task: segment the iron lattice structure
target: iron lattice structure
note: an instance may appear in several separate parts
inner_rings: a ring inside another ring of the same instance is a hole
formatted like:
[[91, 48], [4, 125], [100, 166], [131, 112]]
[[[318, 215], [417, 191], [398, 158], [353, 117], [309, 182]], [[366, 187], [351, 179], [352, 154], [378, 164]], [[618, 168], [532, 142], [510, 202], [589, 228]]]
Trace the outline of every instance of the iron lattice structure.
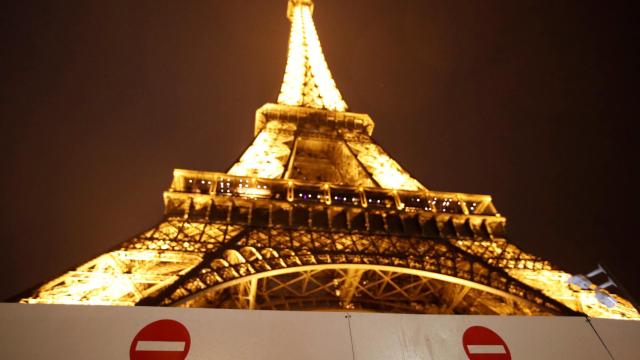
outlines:
[[410, 175], [371, 138], [374, 123], [368, 115], [348, 112], [324, 59], [312, 17], [313, 5], [309, 0], [289, 0], [287, 14], [292, 24], [286, 70], [277, 104], [267, 104], [256, 111], [254, 141], [226, 173], [175, 169], [171, 188], [164, 193], [165, 217], [158, 225], [81, 266], [45, 284], [22, 302], [36, 303], [189, 306], [252, 309], [338, 309], [392, 312], [537, 315], [583, 313], [593, 317], [639, 318], [637, 310], [626, 300], [613, 294], [618, 304], [611, 309], [597, 302], [593, 289], [581, 290], [567, 286], [568, 274], [507, 242], [505, 234], [506, 219], [497, 213], [490, 196], [430, 191]]

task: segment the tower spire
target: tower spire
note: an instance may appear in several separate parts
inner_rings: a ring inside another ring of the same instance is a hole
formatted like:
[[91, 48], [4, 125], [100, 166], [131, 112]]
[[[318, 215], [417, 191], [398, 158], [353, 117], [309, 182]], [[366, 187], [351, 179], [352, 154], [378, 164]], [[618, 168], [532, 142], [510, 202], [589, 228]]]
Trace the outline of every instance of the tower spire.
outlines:
[[312, 17], [314, 6], [312, 0], [288, 0], [287, 16], [291, 22], [291, 31], [289, 41], [287, 64], [280, 93], [278, 99], [278, 103], [282, 104], [325, 109], [335, 111], [345, 111], [347, 107], [332, 77], [324, 56]]

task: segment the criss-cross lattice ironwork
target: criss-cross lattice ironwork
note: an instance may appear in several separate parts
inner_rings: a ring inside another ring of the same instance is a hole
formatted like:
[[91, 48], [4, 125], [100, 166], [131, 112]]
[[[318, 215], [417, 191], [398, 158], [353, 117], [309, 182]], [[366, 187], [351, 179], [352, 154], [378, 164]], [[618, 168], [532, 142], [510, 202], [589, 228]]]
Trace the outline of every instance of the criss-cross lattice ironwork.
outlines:
[[314, 4], [309, 0], [289, 0], [288, 16], [292, 23], [287, 65], [278, 104], [266, 104], [256, 111], [254, 140], [234, 164], [224, 173], [175, 169], [171, 187], [164, 193], [165, 213], [161, 223], [108, 252], [44, 284], [21, 300], [30, 303], [193, 306], [248, 309], [347, 310], [423, 313], [506, 314], [530, 315], [583, 313], [595, 317], [639, 318], [638, 312], [628, 301], [614, 294], [616, 306], [609, 308], [595, 300], [594, 289], [573, 289], [567, 285], [568, 274], [511, 244], [505, 236], [506, 219], [497, 212], [489, 195], [431, 191], [397, 163], [371, 138], [375, 124], [367, 114], [348, 112], [327, 66], [311, 16]]

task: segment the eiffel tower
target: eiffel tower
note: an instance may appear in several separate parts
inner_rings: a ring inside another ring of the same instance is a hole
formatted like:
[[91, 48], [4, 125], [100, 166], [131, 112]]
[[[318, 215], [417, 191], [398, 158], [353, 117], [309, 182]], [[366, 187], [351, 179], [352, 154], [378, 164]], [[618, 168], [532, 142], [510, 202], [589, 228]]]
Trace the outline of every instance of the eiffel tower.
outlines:
[[312, 18], [314, 6], [311, 0], [288, 0], [287, 16], [291, 24], [286, 70], [277, 103], [267, 103], [256, 111], [254, 140], [226, 173], [175, 169], [170, 187], [164, 194], [165, 213], [161, 223], [80, 266], [44, 284], [20, 301], [25, 303], [176, 306], [244, 309], [337, 310], [415, 313], [544, 315], [575, 314], [613, 318], [640, 318], [632, 303], [617, 295], [608, 293], [617, 303], [610, 308], [597, 301], [595, 286], [581, 290], [566, 283], [571, 275], [536, 256], [527, 253], [508, 242], [505, 233], [506, 219], [497, 212], [490, 196], [429, 190], [398, 164], [371, 138], [375, 123], [367, 114], [350, 112], [329, 71]]

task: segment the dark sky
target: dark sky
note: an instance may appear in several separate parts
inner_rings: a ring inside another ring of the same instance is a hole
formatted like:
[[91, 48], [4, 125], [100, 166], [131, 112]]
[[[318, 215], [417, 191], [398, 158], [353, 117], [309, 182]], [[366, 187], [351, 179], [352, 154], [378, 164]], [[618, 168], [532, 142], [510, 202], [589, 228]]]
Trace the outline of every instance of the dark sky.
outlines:
[[[636, 130], [639, 87], [637, 78], [639, 29], [636, 11], [611, 2], [487, 1], [316, 0], [315, 21], [333, 77], [352, 111], [369, 113], [377, 124], [373, 136], [394, 158], [430, 189], [491, 194], [500, 212], [508, 217], [511, 242], [572, 272], [587, 272], [602, 260], [636, 297], [640, 296], [639, 238], [634, 229], [638, 224]], [[285, 0], [225, 1], [110, 1], [14, 1], [1, 5], [0, 76], [2, 236], [0, 299], [14, 295], [81, 263], [154, 225], [162, 216], [162, 191], [170, 185], [172, 168], [225, 171], [252, 139], [254, 110], [264, 103], [276, 101], [284, 69], [289, 29]]]

